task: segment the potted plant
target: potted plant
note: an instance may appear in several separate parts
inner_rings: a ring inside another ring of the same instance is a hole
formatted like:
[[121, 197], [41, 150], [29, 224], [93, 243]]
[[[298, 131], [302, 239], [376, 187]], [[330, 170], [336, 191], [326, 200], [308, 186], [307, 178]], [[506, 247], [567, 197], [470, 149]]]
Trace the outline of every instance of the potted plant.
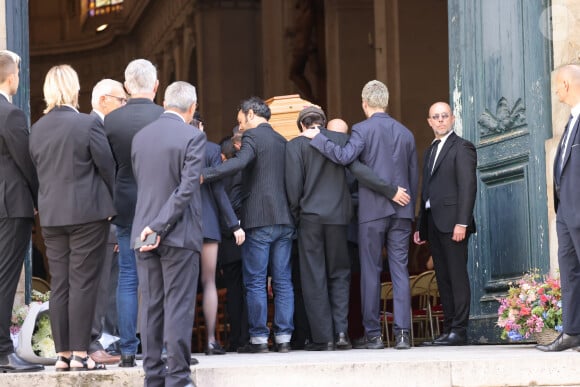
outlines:
[[537, 269], [525, 275], [513, 285], [509, 289], [507, 296], [498, 300], [500, 304], [498, 311], [498, 318], [497, 325], [502, 328], [501, 338], [513, 341], [520, 341], [532, 337], [540, 344], [547, 344], [554, 340], [562, 329], [561, 289], [559, 276], [540, 275]]

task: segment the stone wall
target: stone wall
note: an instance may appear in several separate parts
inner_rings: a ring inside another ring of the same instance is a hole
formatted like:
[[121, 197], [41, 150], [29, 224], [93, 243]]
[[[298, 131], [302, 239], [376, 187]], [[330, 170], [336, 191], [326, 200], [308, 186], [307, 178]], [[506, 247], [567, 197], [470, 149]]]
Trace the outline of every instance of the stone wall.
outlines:
[[[555, 69], [565, 64], [576, 62], [580, 62], [580, 3], [576, 0], [553, 0], [550, 8], [552, 21], [550, 34], [546, 33], [546, 38], [551, 39], [553, 44], [553, 64]], [[553, 203], [553, 163], [558, 144], [563, 133], [570, 111], [569, 107], [559, 102], [555, 94], [555, 71], [552, 71], [552, 111], [553, 137], [546, 141], [546, 171], [548, 187], [548, 210], [550, 258], [551, 271], [555, 272], [558, 267], [557, 252], [556, 218]]]

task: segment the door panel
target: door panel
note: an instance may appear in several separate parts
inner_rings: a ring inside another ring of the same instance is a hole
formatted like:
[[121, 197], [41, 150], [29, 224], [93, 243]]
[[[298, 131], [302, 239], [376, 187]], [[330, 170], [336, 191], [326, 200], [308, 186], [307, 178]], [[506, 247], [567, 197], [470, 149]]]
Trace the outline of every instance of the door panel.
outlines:
[[509, 283], [534, 267], [546, 272], [549, 265], [547, 219], [546, 172], [544, 142], [551, 135], [550, 96], [551, 44], [541, 33], [540, 24], [547, 25], [542, 13], [548, 5], [548, 1], [534, 0], [449, 0], [450, 90], [458, 123], [456, 132], [476, 144], [478, 155], [478, 191], [475, 213], [478, 232], [470, 238], [469, 267], [472, 289], [470, 340], [481, 342], [499, 342], [499, 331], [495, 326], [498, 305], [496, 298], [506, 292]]

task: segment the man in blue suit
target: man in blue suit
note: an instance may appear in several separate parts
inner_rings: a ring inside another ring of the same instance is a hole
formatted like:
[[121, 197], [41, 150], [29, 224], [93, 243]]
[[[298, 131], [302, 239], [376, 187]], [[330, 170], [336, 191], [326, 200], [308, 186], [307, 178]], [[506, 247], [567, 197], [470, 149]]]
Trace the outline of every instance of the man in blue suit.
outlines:
[[[350, 140], [342, 147], [335, 144], [316, 129], [308, 129], [302, 134], [312, 138], [311, 145], [334, 162], [344, 165], [348, 165], [358, 158], [372, 169], [378, 177], [389, 183], [399, 187], [394, 197], [389, 199], [363, 186], [359, 187], [359, 247], [361, 266], [361, 298], [363, 321], [365, 335], [352, 343], [354, 348], [380, 349], [384, 347], [381, 336], [380, 311], [380, 278], [382, 267], [382, 248], [386, 243], [390, 272], [394, 288], [394, 321], [395, 349], [410, 349], [410, 291], [408, 269], [408, 247], [411, 234], [418, 180], [417, 159], [415, 141], [411, 132], [400, 123], [389, 116], [386, 112], [389, 94], [386, 85], [379, 81], [374, 80], [367, 83], [362, 90], [362, 107], [367, 119], [353, 126]], [[400, 197], [407, 189], [412, 201], [404, 206], [397, 204]]]
[[558, 260], [561, 278], [563, 331], [552, 343], [536, 347], [543, 351], [560, 351], [572, 348], [580, 349], [580, 305], [578, 301], [580, 293], [580, 203], [578, 196], [580, 181], [580, 136], [579, 132], [580, 120], [580, 65], [570, 64], [559, 69], [556, 76], [556, 91], [559, 101], [571, 107], [571, 115], [559, 145], [554, 162], [554, 205], [556, 213], [556, 225], [558, 241]]
[[[199, 259], [202, 246], [200, 174], [204, 159], [206, 138], [205, 134], [188, 124], [191, 120], [196, 107], [197, 98], [195, 87], [185, 82], [175, 82], [166, 89], [164, 103], [165, 111], [157, 120], [146, 126], [135, 135], [132, 142], [131, 159], [137, 186], [137, 197], [131, 239], [145, 241], [150, 234], [157, 233], [155, 244], [141, 246], [137, 253], [137, 266], [140, 283], [142, 307], [140, 313], [140, 323], [146, 386], [191, 386], [191, 341], [199, 267]], [[161, 355], [164, 347], [167, 351], [167, 364], [163, 362]]]

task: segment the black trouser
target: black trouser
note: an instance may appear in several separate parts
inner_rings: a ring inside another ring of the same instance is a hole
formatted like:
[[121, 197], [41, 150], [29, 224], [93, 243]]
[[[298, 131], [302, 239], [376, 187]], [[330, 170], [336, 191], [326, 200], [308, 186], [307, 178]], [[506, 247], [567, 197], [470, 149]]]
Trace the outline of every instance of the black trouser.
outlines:
[[87, 351], [89, 347], [91, 328], [94, 316], [100, 272], [100, 265], [105, 249], [110, 224], [105, 220], [85, 224], [42, 228], [51, 276], [50, 317], [56, 352], [71, 351]]
[[464, 240], [460, 242], [456, 242], [452, 240], [453, 233], [443, 233], [438, 230], [433, 221], [432, 213], [428, 210], [427, 215], [429, 241], [442, 305], [444, 314], [444, 333], [449, 333], [451, 329], [461, 334], [465, 334], [468, 325], [470, 308], [470, 284], [467, 270], [468, 250], [468, 244], [469, 232]]
[[230, 326], [229, 345], [228, 351], [236, 351], [238, 347], [245, 345], [249, 342], [249, 333], [247, 311], [247, 307], [242, 277], [242, 264], [240, 252], [240, 247], [235, 244], [235, 240], [223, 237], [219, 250], [219, 260], [224, 282], [227, 290], [227, 307], [228, 321]]
[[315, 223], [302, 219], [298, 228], [298, 234], [301, 280], [306, 312], [310, 323], [310, 329], [313, 341], [317, 343], [325, 343], [334, 341], [334, 334], [348, 331], [348, 316], [350, 273], [350, 259], [347, 246], [347, 225], [327, 225]]
[[21, 272], [26, 252], [30, 242], [32, 223], [32, 219], [24, 218], [4, 218], [0, 220], [0, 355], [6, 355], [14, 352], [14, 349], [10, 334], [10, 330], [12, 311], [15, 295]]

